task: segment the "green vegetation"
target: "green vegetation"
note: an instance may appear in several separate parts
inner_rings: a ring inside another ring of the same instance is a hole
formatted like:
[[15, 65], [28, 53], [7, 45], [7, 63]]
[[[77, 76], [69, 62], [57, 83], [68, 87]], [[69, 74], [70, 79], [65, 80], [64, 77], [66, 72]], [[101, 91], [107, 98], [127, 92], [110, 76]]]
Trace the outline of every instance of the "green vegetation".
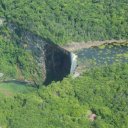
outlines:
[[0, 80], [1, 81], [14, 79], [23, 81], [26, 80], [32, 83], [43, 83], [43, 75], [41, 76], [38, 71], [40, 70], [39, 67], [38, 67], [33, 55], [32, 55], [31, 51], [27, 50], [26, 50], [22, 47], [19, 46], [18, 43], [10, 41], [9, 41], [5, 39], [1, 36], [0, 37], [0, 73], [3, 73], [4, 75]]
[[18, 46], [17, 44], [12, 42], [6, 41], [1, 38], [0, 39], [0, 71], [4, 73], [5, 75], [6, 80], [8, 76], [8, 79], [13, 78], [13, 79], [15, 78], [20, 80], [29, 79], [27, 80], [32, 80], [33, 78], [32, 73], [34, 73], [36, 69], [36, 68], [33, 56], [32, 55], [30, 52], [26, 51]]
[[106, 48], [105, 47], [105, 45], [101, 45], [97, 48], [102, 49]]
[[37, 1], [27, 0], [18, 1], [10, 0], [1, 0], [0, 3], [0, 16], [6, 18], [7, 22], [13, 22], [19, 25], [20, 26], [40, 35], [45, 38], [47, 38], [56, 43], [60, 44], [64, 44], [71, 41], [82, 41], [95, 40], [118, 39], [127, 39], [128, 37], [128, 5], [127, 7], [128, 1], [126, 0], [112, 0], [114, 1], [108, 0], [58, 0], [35, 0]]
[[34, 88], [28, 85], [25, 85], [19, 82], [20, 83], [16, 82], [18, 83], [8, 82], [4, 82], [6, 83], [0, 83], [0, 94], [7, 96], [11, 96], [19, 93], [26, 93], [30, 92], [34, 90]]
[[[29, 86], [15, 83], [0, 83], [0, 128], [74, 128], [128, 128], [128, 64], [115, 64], [99, 68], [97, 67], [90, 69], [77, 79], [74, 79], [70, 76], [66, 78], [61, 82], [53, 83], [47, 86], [41, 86], [37, 89]], [[30, 51], [20, 46], [16, 39], [20, 39], [20, 33], [15, 33], [12, 35], [11, 30], [7, 27], [10, 22], [22, 29], [27, 30], [53, 42], [60, 45], [63, 45], [69, 42], [76, 41], [80, 41], [122, 39], [128, 39], [128, 0], [0, 0], [0, 73], [4, 73], [4, 77], [0, 77], [0, 81], [16, 79], [21, 81], [27, 80], [37, 84], [42, 85], [43, 77], [40, 73], [34, 57]], [[119, 54], [115, 57], [115, 61], [122, 57], [128, 58], [128, 53]], [[99, 55], [104, 53], [105, 57], [110, 54], [111, 51], [103, 52], [104, 46], [101, 46]], [[91, 113], [96, 114], [96, 119], [92, 121], [89, 119]], [[96, 64], [96, 59], [93, 58], [88, 61], [88, 64], [92, 63]], [[108, 48], [112, 48], [111, 44]], [[107, 57], [107, 61], [111, 58]], [[17, 38], [14, 40], [13, 37]]]
[[[113, 0], [115, 1], [107, 0], [108, 1], [102, 0], [85, 0], [87, 1], [79, 0], [58, 0], [60, 1], [54, 0], [35, 0], [37, 1], [27, 0], [18, 1], [12, 0], [0, 0], [0, 62], [1, 60], [0, 67], [0, 71], [4, 73], [6, 77], [18, 79], [26, 79], [31, 81], [35, 81], [37, 83], [43, 83], [41, 81], [43, 73], [41, 74], [38, 68], [39, 68], [35, 62], [32, 55], [29, 51], [25, 51], [24, 49], [20, 47], [16, 39], [20, 40], [20, 32], [12, 33], [8, 26], [10, 22], [21, 28], [18, 30], [22, 29], [30, 31], [40, 36], [53, 42], [62, 45], [74, 41], [84, 41], [95, 40], [124, 39], [128, 39], [128, 15], [127, 17], [128, 8], [127, 4], [128, 4], [127, 0]], [[12, 38], [15, 37], [15, 40]]]
[[121, 57], [128, 58], [128, 52], [127, 52], [123, 54], [117, 54], [117, 57]]
[[[104, 67], [90, 70], [80, 77], [78, 79], [66, 78], [61, 82], [53, 83], [47, 87], [44, 86], [37, 91], [27, 92], [29, 93], [19, 94], [10, 96], [4, 95], [6, 96], [0, 96], [0, 126], [3, 128], [43, 128], [41, 127], [50, 128], [82, 128], [127, 128], [128, 126], [128, 83], [128, 64], [124, 64], [120, 65], [113, 65], [109, 67]], [[90, 112], [96, 114], [96, 120], [92, 121], [91, 122], [88, 118]]]

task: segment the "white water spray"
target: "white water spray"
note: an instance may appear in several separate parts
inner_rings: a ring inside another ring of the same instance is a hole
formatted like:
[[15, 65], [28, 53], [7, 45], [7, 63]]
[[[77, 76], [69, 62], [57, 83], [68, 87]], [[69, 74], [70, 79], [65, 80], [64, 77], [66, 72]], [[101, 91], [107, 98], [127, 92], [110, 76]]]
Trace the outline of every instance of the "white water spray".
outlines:
[[70, 54], [71, 58], [71, 65], [70, 74], [74, 74], [77, 66], [77, 55], [76, 55], [73, 53]]

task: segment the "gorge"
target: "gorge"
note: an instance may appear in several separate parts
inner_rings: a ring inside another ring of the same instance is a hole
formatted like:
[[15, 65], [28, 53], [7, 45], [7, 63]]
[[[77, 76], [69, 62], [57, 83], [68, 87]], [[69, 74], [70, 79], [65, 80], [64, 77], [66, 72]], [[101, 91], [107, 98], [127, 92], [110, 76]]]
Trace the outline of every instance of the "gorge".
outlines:
[[[40, 80], [37, 80], [34, 74], [35, 74], [34, 72], [31, 72], [32, 76], [32, 80], [34, 83], [35, 84], [37, 83], [38, 85], [38, 82], [46, 84], [46, 85], [52, 82], [53, 81], [60, 81], [66, 76], [71, 73], [71, 75], [74, 71], [77, 64], [76, 64], [77, 62], [75, 54], [68, 51], [55, 44], [51, 41], [29, 31], [13, 23], [9, 23], [6, 25], [10, 33], [10, 37], [9, 40], [11, 40], [15, 41], [18, 46], [19, 47], [23, 49], [27, 52], [31, 54], [34, 59], [35, 62], [28, 62], [30, 63], [29, 66], [31, 66], [31, 63], [35, 63], [35, 64], [36, 74], [39, 74], [38, 78], [40, 75]], [[19, 67], [22, 71], [23, 64], [18, 64], [20, 65]], [[7, 40], [7, 36], [5, 39]], [[26, 61], [29, 61], [29, 57], [28, 60]], [[20, 63], [20, 61], [17, 62]]]

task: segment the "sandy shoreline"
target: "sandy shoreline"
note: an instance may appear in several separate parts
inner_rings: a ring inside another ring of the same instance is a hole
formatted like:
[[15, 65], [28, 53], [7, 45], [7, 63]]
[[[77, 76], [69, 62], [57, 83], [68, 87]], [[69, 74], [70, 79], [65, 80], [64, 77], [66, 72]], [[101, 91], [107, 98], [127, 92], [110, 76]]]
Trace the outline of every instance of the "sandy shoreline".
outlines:
[[103, 41], [95, 41], [81, 42], [73, 42], [64, 46], [61, 47], [71, 52], [80, 50], [80, 49], [93, 47], [105, 44], [118, 43], [123, 43], [128, 41], [128, 40], [107, 40]]

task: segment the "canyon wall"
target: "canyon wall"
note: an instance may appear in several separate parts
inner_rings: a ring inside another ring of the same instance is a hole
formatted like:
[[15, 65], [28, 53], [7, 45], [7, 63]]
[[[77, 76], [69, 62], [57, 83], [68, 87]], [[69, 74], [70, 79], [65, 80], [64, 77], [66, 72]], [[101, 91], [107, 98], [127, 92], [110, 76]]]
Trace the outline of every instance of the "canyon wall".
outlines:
[[27, 50], [27, 51], [31, 51], [33, 56], [34, 56], [35, 60], [37, 63], [37, 65], [42, 73], [43, 76], [42, 79], [43, 80], [45, 84], [49, 84], [52, 81], [56, 81], [61, 80], [66, 76], [71, 73], [72, 57], [72, 53], [71, 53], [68, 51], [55, 44], [49, 40], [47, 39], [45, 39], [31, 32], [19, 27], [20, 26], [18, 26], [14, 24], [10, 23], [9, 22], [8, 27], [10, 30], [11, 34], [11, 38], [16, 41], [19, 46]]

